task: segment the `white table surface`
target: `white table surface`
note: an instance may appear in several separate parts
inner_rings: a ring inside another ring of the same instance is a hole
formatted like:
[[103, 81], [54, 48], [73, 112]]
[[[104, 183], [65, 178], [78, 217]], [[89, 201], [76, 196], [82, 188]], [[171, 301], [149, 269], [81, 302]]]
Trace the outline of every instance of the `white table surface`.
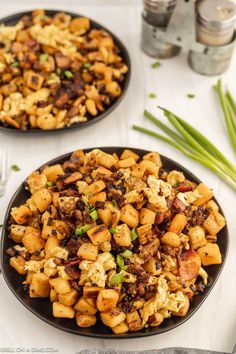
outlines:
[[[236, 340], [236, 283], [235, 279], [236, 253], [235, 195], [230, 188], [216, 176], [207, 170], [166, 145], [133, 131], [131, 125], [136, 123], [154, 128], [142, 116], [145, 106], [157, 113], [155, 107], [157, 103], [171, 109], [188, 120], [209, 137], [232, 161], [236, 161], [228, 141], [222, 117], [212, 86], [218, 77], [206, 77], [196, 74], [188, 67], [185, 52], [176, 58], [163, 61], [160, 69], [154, 70], [150, 66], [154, 60], [144, 55], [139, 49], [140, 35], [140, 8], [135, 1], [88, 0], [80, 1], [54, 1], [52, 6], [49, 0], [35, 1], [0, 0], [1, 17], [19, 10], [42, 7], [51, 7], [79, 12], [96, 19], [116, 33], [123, 41], [129, 50], [132, 62], [132, 77], [128, 92], [123, 102], [111, 115], [99, 123], [80, 131], [41, 136], [11, 135], [0, 132], [0, 147], [8, 148], [10, 163], [19, 165], [21, 169], [19, 173], [11, 172], [6, 194], [0, 201], [0, 224], [8, 203], [14, 191], [30, 172], [48, 160], [61, 154], [75, 149], [97, 146], [129, 146], [158, 151], [180, 162], [203, 180], [213, 189], [227, 217], [230, 236], [230, 247], [227, 262], [219, 281], [206, 301], [193, 317], [181, 326], [169, 332], [156, 336], [131, 340], [111, 340], [93, 339], [65, 333], [50, 326], [39, 319], [22, 306], [11, 293], [0, 275], [0, 353], [3, 347], [33, 352], [33, 348], [53, 348], [61, 354], [71, 354], [86, 348], [108, 348], [132, 350], [156, 349], [177, 346], [193, 347], [231, 352]], [[235, 56], [230, 68], [223, 78], [235, 95], [236, 60]], [[156, 92], [157, 100], [148, 99], [149, 92]], [[194, 99], [186, 98], [187, 93], [197, 94]]]

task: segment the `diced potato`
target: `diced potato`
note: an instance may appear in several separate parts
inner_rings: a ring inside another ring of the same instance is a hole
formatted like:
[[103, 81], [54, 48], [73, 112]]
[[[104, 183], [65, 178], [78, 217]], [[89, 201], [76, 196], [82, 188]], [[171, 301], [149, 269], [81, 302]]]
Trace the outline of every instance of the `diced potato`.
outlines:
[[104, 242], [112, 240], [111, 239], [111, 235], [106, 225], [102, 224], [97, 226], [96, 226], [87, 231], [87, 234], [93, 244], [96, 245], [100, 244]]
[[110, 169], [110, 168], [116, 164], [116, 160], [112, 155], [105, 153], [101, 153], [100, 155], [99, 153], [98, 159], [98, 163], [106, 168]]
[[131, 157], [132, 158], [135, 160], [136, 163], [139, 159], [140, 158], [139, 155], [128, 149], [124, 149], [126, 150], [123, 150], [122, 155], [121, 153], [120, 159], [123, 160]]
[[111, 309], [112, 308], [116, 307], [119, 297], [118, 293], [115, 290], [111, 289], [104, 289], [100, 291], [98, 295], [96, 304], [99, 311], [104, 312], [105, 312]]
[[52, 257], [51, 251], [56, 247], [59, 246], [59, 241], [57, 237], [55, 236], [49, 236], [46, 242], [44, 250], [45, 252], [45, 259], [53, 258]]
[[16, 223], [21, 224], [19, 225], [26, 224], [28, 222], [32, 215], [32, 213], [29, 208], [25, 205], [21, 205], [20, 207], [15, 207], [11, 209], [11, 215], [16, 222]]
[[24, 270], [25, 262], [25, 261], [23, 257], [19, 256], [17, 257], [11, 257], [10, 260], [10, 264], [19, 274], [23, 275], [27, 273], [25, 269]]
[[158, 176], [158, 174], [160, 166], [159, 166], [153, 162], [149, 160], [143, 160], [140, 162], [140, 166], [145, 168], [145, 172], [149, 175], [152, 175], [156, 177]]
[[10, 227], [10, 237], [13, 241], [17, 243], [21, 243], [24, 236], [26, 230], [26, 226], [16, 225], [12, 224]]
[[95, 325], [97, 320], [95, 315], [91, 315], [81, 314], [79, 312], [77, 313], [76, 314], [76, 322], [79, 327], [85, 328], [90, 327]]
[[180, 238], [176, 233], [170, 232], [166, 232], [162, 237], [161, 242], [171, 247], [179, 247], [181, 243]]
[[116, 334], [121, 334], [125, 333], [129, 331], [129, 328], [126, 322], [124, 321], [122, 322], [118, 325], [112, 328], [112, 331]]
[[42, 86], [44, 81], [44, 77], [40, 75], [33, 72], [28, 72], [26, 76], [26, 86], [35, 91], [39, 90]]
[[31, 229], [28, 233], [26, 229], [26, 231], [24, 236], [22, 240], [23, 245], [25, 246], [28, 252], [32, 254], [36, 252], [40, 251], [44, 248], [45, 244], [45, 242], [39, 235], [39, 234], [38, 230], [31, 228], [32, 230]]
[[105, 202], [106, 198], [106, 194], [105, 192], [102, 192], [98, 193], [89, 198], [89, 203], [93, 205], [95, 205], [96, 201], [100, 201]]
[[185, 227], [187, 223], [187, 219], [185, 215], [183, 214], [177, 214], [172, 220], [168, 229], [168, 231], [178, 234], [180, 234]]
[[153, 224], [155, 223], [156, 213], [148, 209], [144, 208], [142, 208], [139, 213], [139, 217], [140, 223], [141, 225], [148, 224]]
[[95, 182], [88, 186], [83, 190], [83, 194], [91, 196], [96, 194], [100, 192], [104, 189], [106, 188], [106, 184], [101, 180], [99, 180]]
[[226, 222], [224, 217], [218, 212], [212, 212], [205, 221], [204, 223], [204, 227], [211, 235], [215, 235], [225, 226]]
[[104, 242], [99, 245], [101, 251], [106, 252], [110, 252], [111, 250], [111, 243], [110, 241], [106, 241]]
[[116, 231], [113, 236], [117, 244], [123, 247], [127, 247], [131, 246], [132, 242], [131, 235], [129, 227], [125, 224], [121, 224], [116, 227]]
[[61, 278], [60, 277], [56, 277], [58, 278], [50, 279], [50, 284], [55, 291], [59, 294], [65, 295], [66, 294], [70, 293], [72, 289], [69, 281]]
[[79, 248], [77, 254], [78, 257], [83, 260], [96, 261], [98, 253], [98, 246], [94, 245], [91, 243], [83, 243]]
[[98, 173], [101, 174], [108, 176], [109, 176], [113, 173], [111, 171], [106, 168], [102, 166], [100, 166], [95, 170], [93, 171], [91, 175], [92, 175], [93, 179], [94, 178], [96, 177]]
[[58, 296], [57, 292], [53, 289], [51, 289], [50, 292], [50, 302], [57, 302], [58, 300]]
[[69, 27], [71, 32], [74, 33], [79, 33], [77, 34], [85, 33], [83, 32], [89, 30], [90, 26], [90, 20], [88, 18], [84, 17], [79, 17], [81, 18], [76, 18], [71, 20], [70, 27]]
[[97, 297], [99, 293], [99, 291], [103, 289], [104, 288], [102, 288], [95, 286], [84, 286], [83, 289], [83, 295], [86, 300], [86, 302], [88, 298], [97, 299]]
[[25, 282], [27, 283], [25, 284], [31, 284], [33, 275], [36, 273], [32, 271], [28, 271]]
[[150, 326], [152, 327], [156, 327], [160, 325], [163, 321], [164, 320], [164, 316], [160, 313], [157, 312], [155, 313], [151, 316], [149, 318]]
[[215, 212], [219, 212], [219, 207], [215, 201], [213, 200], [211, 200], [207, 202], [206, 206], [209, 210], [210, 208], [210, 211]]
[[145, 263], [143, 265], [144, 270], [152, 275], [157, 275], [161, 274], [162, 270], [161, 267], [157, 266], [159, 264], [155, 258], [153, 257], [151, 258]]
[[53, 220], [49, 225], [47, 221], [44, 222], [42, 231], [42, 235], [41, 235], [43, 239], [47, 239], [51, 236], [56, 236], [59, 240], [63, 239], [68, 236], [69, 236], [70, 232], [70, 228], [69, 227], [64, 221], [58, 220]]
[[75, 303], [74, 309], [80, 313], [89, 315], [93, 315], [96, 314], [97, 310], [96, 307], [91, 306], [85, 299], [84, 297], [81, 297], [76, 304]]
[[189, 298], [186, 296], [185, 295], [186, 301], [186, 302], [183, 308], [181, 309], [176, 313], [177, 312], [172, 312], [173, 315], [183, 317], [186, 315], [189, 309], [190, 303]]
[[104, 224], [108, 227], [110, 227], [110, 226], [112, 222], [112, 213], [110, 209], [106, 208], [104, 209], [99, 209], [97, 210], [99, 218], [101, 219]]
[[151, 152], [143, 156], [143, 160], [147, 160], [151, 161], [157, 165], [158, 166], [160, 167], [158, 168], [162, 167], [162, 163], [160, 155], [156, 152]]
[[142, 321], [138, 313], [138, 311], [134, 311], [127, 314], [126, 317], [127, 323], [130, 331], [137, 331], [141, 329], [142, 329]]
[[61, 165], [59, 164], [58, 164], [44, 168], [43, 173], [44, 174], [46, 175], [48, 181], [55, 183], [56, 182], [59, 175], [64, 175], [64, 172]]
[[60, 303], [66, 306], [71, 306], [75, 304], [78, 298], [78, 292], [74, 289], [72, 289], [71, 292], [70, 292], [66, 294], [60, 294], [58, 295], [58, 299], [59, 303]]
[[39, 210], [41, 213], [45, 211], [48, 208], [52, 201], [52, 197], [48, 190], [46, 188], [42, 188], [34, 193], [31, 198], [33, 202]]
[[49, 218], [52, 219], [56, 219], [58, 216], [57, 210], [54, 205], [50, 205], [50, 207], [42, 214], [41, 221], [43, 224], [46, 220], [47, 222]]
[[140, 180], [143, 176], [146, 170], [145, 166], [141, 166], [140, 164], [133, 166], [131, 174], [133, 177], [140, 178]]
[[200, 183], [197, 187], [196, 189], [199, 193], [202, 196], [198, 198], [192, 203], [197, 206], [198, 206], [203, 204], [210, 200], [213, 196], [213, 194], [212, 190], [203, 183]]
[[146, 224], [144, 225], [143, 225], [138, 228], [137, 229], [138, 238], [141, 245], [144, 245], [153, 240], [152, 224]]
[[220, 251], [219, 246], [216, 244], [207, 243], [204, 247], [199, 248], [197, 251], [198, 255], [200, 256], [202, 265], [205, 266], [216, 264], [221, 264], [222, 262], [222, 257]]
[[188, 234], [190, 241], [190, 243], [193, 249], [195, 250], [202, 246], [206, 245], [207, 241], [205, 237], [205, 232], [203, 228], [197, 225], [189, 229], [189, 233]]
[[35, 193], [36, 191], [41, 189], [42, 188], [46, 187], [47, 181], [47, 179], [45, 175], [43, 174], [41, 174], [37, 171], [35, 171], [28, 177], [27, 182], [28, 183], [31, 194]]
[[113, 328], [117, 326], [126, 319], [126, 315], [125, 314], [121, 309], [117, 308], [114, 308], [109, 311], [100, 313], [100, 316], [103, 323], [107, 326], [111, 328]]
[[121, 210], [121, 215], [120, 219], [129, 226], [129, 227], [134, 228], [138, 225], [139, 221], [139, 212], [130, 204], [126, 204]]
[[126, 168], [134, 166], [136, 163], [135, 159], [132, 157], [128, 157], [130, 158], [123, 159], [118, 161], [117, 166], [119, 168]]
[[73, 308], [68, 306], [66, 306], [58, 302], [54, 302], [53, 305], [53, 316], [57, 318], [69, 318], [71, 319], [75, 317], [75, 312]]
[[50, 295], [50, 287], [49, 280], [48, 276], [43, 273], [35, 273], [32, 277], [32, 281], [30, 285], [30, 297], [42, 297], [42, 298], [51, 296]]

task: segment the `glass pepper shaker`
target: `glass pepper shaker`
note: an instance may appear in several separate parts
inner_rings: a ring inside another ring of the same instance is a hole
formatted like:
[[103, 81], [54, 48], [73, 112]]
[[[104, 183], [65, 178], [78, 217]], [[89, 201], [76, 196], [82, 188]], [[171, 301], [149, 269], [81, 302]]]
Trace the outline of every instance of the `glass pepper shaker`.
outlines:
[[152, 57], [159, 58], [169, 58], [174, 56], [178, 54], [181, 48], [177, 46], [170, 43], [159, 41], [153, 36], [153, 34], [157, 28], [164, 30], [167, 28], [170, 19], [176, 5], [177, 0], [143, 0], [142, 25], [142, 30], [141, 47], [144, 52], [148, 55]]

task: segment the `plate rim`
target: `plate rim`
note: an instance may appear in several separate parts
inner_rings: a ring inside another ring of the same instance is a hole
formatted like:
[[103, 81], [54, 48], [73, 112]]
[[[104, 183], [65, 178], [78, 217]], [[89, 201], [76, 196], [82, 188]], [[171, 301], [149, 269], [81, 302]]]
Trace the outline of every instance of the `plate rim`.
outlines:
[[[16, 299], [33, 314], [37, 317], [53, 327], [61, 330], [65, 332], [92, 338], [115, 339], [132, 339], [157, 335], [170, 331], [178, 327], [190, 319], [198, 310], [203, 304], [215, 286], [225, 266], [229, 251], [229, 231], [227, 222], [224, 228], [225, 245], [226, 245], [223, 261], [215, 278], [208, 288], [209, 289], [202, 299], [196, 306], [188, 316], [180, 317], [180, 321], [174, 324], [169, 328], [155, 327], [159, 330], [156, 332], [143, 332], [145, 331], [131, 332], [117, 335], [116, 333], [105, 334], [82, 332], [78, 326], [78, 330], [74, 330], [66, 327], [58, 323], [53, 322], [49, 319], [46, 318], [33, 309], [32, 309], [30, 305], [26, 304], [10, 283], [6, 274], [5, 275], [4, 252], [4, 245], [5, 237], [7, 237], [7, 223], [14, 200], [24, 188], [24, 184], [28, 177], [19, 185], [19, 186], [10, 200], [5, 214], [1, 234], [0, 254], [1, 262], [1, 268], [4, 280]], [[140, 151], [143, 155], [152, 151], [140, 148], [122, 146], [99, 146], [101, 147], [81, 148], [85, 153], [95, 149], [100, 149], [106, 152], [106, 150], [114, 150], [115, 153], [125, 149], [135, 150], [138, 154]], [[199, 183], [202, 182], [196, 175], [179, 163], [168, 157], [159, 153], [161, 158], [168, 162], [173, 164], [193, 177], [193, 179]], [[55, 157], [34, 170], [35, 171], [39, 170], [46, 165], [51, 165], [69, 157], [75, 150]], [[213, 198], [219, 206], [221, 214], [225, 216], [221, 206], [213, 195]]]
[[[51, 9], [44, 9], [47, 15], [47, 13], [52, 15], [59, 12], [64, 12], [68, 14], [74, 18], [77, 17], [87, 17], [91, 21], [92, 25], [104, 30], [108, 32], [121, 50], [121, 55], [129, 69], [127, 73], [123, 82], [124, 86], [121, 94], [108, 109], [103, 112], [99, 115], [83, 123], [77, 123], [68, 127], [65, 127], [57, 129], [48, 129], [44, 130], [39, 128], [26, 130], [4, 127], [0, 122], [0, 131], [8, 133], [18, 134], [24, 134], [28, 135], [35, 134], [51, 134], [76, 130], [82, 129], [94, 124], [105, 118], [111, 114], [119, 105], [125, 97], [127, 93], [130, 84], [132, 71], [132, 67], [131, 58], [127, 48], [121, 39], [115, 34], [105, 26], [104, 26], [92, 18], [82, 14], [70, 11], [50, 8]], [[26, 10], [14, 13], [0, 18], [0, 24], [7, 24], [7, 23], [15, 20], [18, 21], [22, 16], [26, 16], [32, 13], [35, 9], [30, 10]]]

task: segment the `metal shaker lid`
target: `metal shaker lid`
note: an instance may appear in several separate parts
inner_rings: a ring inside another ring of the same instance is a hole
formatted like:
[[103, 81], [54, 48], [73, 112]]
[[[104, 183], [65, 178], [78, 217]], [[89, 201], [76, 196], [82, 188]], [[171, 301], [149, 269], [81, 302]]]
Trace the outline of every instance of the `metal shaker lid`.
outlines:
[[222, 29], [228, 27], [234, 26], [236, 18], [236, 5], [232, 1], [228, 0], [200, 0], [197, 4], [198, 19], [201, 23], [207, 27], [211, 26], [212, 28], [217, 29]]
[[169, 9], [175, 7], [177, 0], [143, 0], [143, 4], [145, 9], [152, 12], [159, 13], [164, 13], [169, 11]]

